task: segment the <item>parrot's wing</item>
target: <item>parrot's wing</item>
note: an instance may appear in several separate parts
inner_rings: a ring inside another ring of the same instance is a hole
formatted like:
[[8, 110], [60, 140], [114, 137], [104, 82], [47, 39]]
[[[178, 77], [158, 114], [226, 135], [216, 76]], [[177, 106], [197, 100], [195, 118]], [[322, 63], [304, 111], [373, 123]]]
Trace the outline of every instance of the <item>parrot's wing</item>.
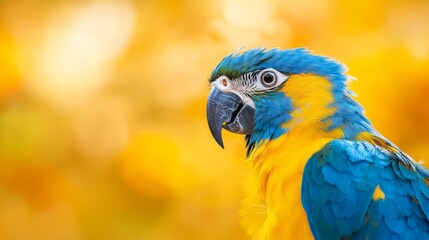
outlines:
[[429, 186], [428, 171], [411, 159], [401, 159], [408, 156], [400, 152], [394, 153], [379, 146], [362, 141], [333, 140], [311, 158], [306, 165], [302, 185], [302, 202], [307, 214], [311, 229], [316, 239], [397, 239], [429, 239]]

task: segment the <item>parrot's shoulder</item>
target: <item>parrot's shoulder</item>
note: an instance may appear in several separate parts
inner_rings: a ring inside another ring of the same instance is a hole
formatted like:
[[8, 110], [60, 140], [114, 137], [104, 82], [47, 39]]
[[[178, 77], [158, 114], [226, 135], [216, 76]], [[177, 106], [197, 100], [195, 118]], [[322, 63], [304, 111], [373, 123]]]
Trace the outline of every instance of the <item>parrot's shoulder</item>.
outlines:
[[364, 132], [357, 137], [357, 141], [343, 140], [333, 140], [322, 149], [321, 152], [328, 162], [332, 162], [336, 165], [338, 158], [342, 161], [352, 161], [350, 162], [363, 161], [375, 164], [379, 167], [396, 166], [402, 166], [400, 167], [410, 169], [409, 174], [418, 176], [423, 179], [429, 178], [429, 170], [424, 167], [398, 148], [398, 147], [383, 137], [375, 134]]
[[417, 239], [416, 235], [429, 240], [429, 175], [427, 170], [393, 145], [381, 138], [376, 141], [364, 140], [360, 141], [344, 140], [333, 140], [312, 156], [305, 166], [302, 186], [302, 201], [312, 230], [317, 239], [339, 239], [343, 237], [350, 237], [354, 239], [386, 239], [407, 236], [406, 239]]

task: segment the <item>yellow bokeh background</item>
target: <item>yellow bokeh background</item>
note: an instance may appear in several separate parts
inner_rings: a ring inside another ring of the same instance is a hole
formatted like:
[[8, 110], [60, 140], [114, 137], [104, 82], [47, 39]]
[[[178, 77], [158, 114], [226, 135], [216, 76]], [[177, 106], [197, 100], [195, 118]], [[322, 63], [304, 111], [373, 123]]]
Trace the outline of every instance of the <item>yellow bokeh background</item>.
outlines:
[[358, 78], [351, 86], [376, 128], [417, 160], [429, 159], [429, 2], [422, 0], [403, 1], [275, 0], [134, 1], [130, 0], [55, 1], [49, 0], [29, 1], [0, 1], [0, 239], [136, 239], [152, 240], [175, 239], [247, 239], [239, 224], [238, 211], [243, 194], [241, 185], [245, 170], [243, 137], [224, 132], [225, 150], [221, 149], [211, 137], [205, 120], [205, 104], [209, 89], [208, 79], [212, 70], [225, 54], [243, 46], [250, 48], [258, 46], [289, 48], [294, 47], [308, 47], [318, 54], [332, 56], [349, 66], [349, 74]]

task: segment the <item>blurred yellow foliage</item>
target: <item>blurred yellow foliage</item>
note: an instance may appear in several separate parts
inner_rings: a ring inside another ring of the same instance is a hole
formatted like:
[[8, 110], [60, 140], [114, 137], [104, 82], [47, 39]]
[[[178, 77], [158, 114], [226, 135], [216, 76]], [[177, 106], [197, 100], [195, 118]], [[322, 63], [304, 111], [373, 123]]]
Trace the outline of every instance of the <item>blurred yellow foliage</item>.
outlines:
[[179, 152], [177, 144], [171, 139], [164, 135], [156, 134], [141, 134], [133, 138], [128, 146], [120, 157], [120, 169], [121, 175], [126, 183], [134, 187], [148, 198], [159, 199], [172, 197], [176, 191], [178, 193], [185, 183], [182, 182], [187, 180], [189, 176], [186, 169], [180, 161], [179, 156]]
[[17, 68], [13, 53], [16, 51], [13, 42], [10, 37], [5, 34], [0, 27], [0, 64], [1, 68], [0, 75], [1, 82], [0, 83], [0, 103], [10, 95], [19, 89], [20, 83], [19, 72]]
[[258, 46], [289, 48], [306, 46], [319, 54], [335, 57], [350, 68], [349, 74], [360, 79], [351, 85], [376, 128], [417, 160], [428, 159], [429, 153], [429, 2], [419, 0], [406, 1], [274, 0], [137, 1], [129, 0], [53, 1], [18, 1], [0, 1], [0, 239], [247, 239], [239, 224], [238, 211], [243, 194], [242, 179], [245, 173], [243, 137], [224, 132], [226, 150], [220, 149], [210, 135], [205, 118], [205, 106], [209, 88], [207, 80], [212, 70], [224, 55], [243, 46], [250, 48]]

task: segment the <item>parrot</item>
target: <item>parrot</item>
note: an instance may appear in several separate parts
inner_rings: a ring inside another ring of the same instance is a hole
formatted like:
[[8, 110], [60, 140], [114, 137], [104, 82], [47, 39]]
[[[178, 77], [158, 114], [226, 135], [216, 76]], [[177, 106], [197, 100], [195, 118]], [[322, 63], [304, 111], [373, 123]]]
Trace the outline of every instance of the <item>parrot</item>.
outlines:
[[216, 142], [223, 148], [222, 129], [245, 136], [245, 149], [247, 172], [243, 180], [244, 197], [239, 215], [241, 224], [250, 239], [274, 240], [283, 239], [367, 239], [429, 239], [429, 171], [420, 163], [414, 160], [376, 130], [364, 113], [364, 108], [357, 102], [355, 93], [348, 88], [350, 80], [354, 80], [347, 72], [347, 67], [334, 58], [315, 54], [306, 48], [266, 48], [260, 47], [247, 50], [240, 49], [225, 56], [214, 69], [209, 78], [210, 90], [206, 107], [206, 116], [210, 132]]

